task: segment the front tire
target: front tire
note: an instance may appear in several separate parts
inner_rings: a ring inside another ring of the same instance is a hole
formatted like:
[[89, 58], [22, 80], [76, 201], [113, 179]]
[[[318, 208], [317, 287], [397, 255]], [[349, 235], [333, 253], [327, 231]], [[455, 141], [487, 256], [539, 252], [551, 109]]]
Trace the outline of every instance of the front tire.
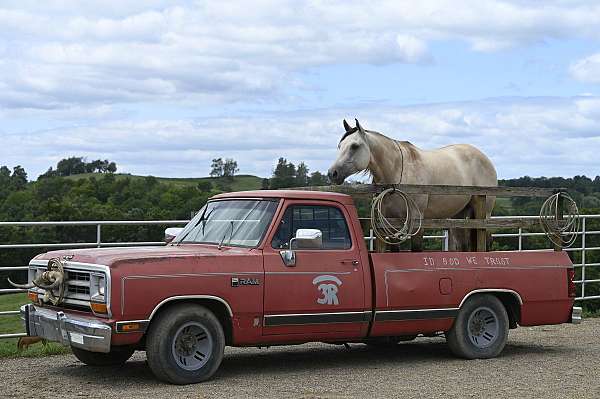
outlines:
[[212, 377], [220, 365], [224, 356], [225, 338], [222, 326], [214, 314], [208, 309], [202, 306], [189, 304], [168, 308], [152, 323], [147, 338], [147, 360], [150, 368], [158, 379], [174, 384], [189, 384], [205, 381]]
[[479, 295], [469, 298], [461, 308], [453, 326], [446, 336], [447, 342], [452, 352], [457, 356], [469, 359], [481, 359], [497, 357], [505, 347], [508, 336], [509, 321], [505, 307], [497, 297], [489, 295]]
[[131, 357], [135, 350], [133, 347], [113, 347], [109, 353], [92, 352], [76, 347], [71, 347], [72, 352], [77, 358], [79, 360], [85, 364], [91, 366], [97, 366], [101, 367], [122, 365]]

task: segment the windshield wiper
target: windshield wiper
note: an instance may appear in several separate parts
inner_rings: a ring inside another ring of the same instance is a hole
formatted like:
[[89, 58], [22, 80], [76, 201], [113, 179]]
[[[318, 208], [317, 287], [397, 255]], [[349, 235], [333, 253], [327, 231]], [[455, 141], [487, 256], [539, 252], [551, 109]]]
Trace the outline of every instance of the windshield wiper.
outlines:
[[[218, 249], [221, 250], [223, 245], [223, 243], [227, 234], [227, 232], [226, 230], [218, 246]], [[233, 224], [234, 224], [233, 220], [231, 221], [230, 222], [231, 231], [230, 236], [228, 242], [229, 244], [231, 240], [233, 235]]]
[[203, 235], [204, 233], [204, 228], [206, 220], [214, 210], [213, 208], [210, 213], [207, 216], [206, 213], [208, 206], [205, 206], [201, 216], [200, 218], [194, 227], [189, 229], [189, 230], [185, 235], [181, 237], [176, 244], [177, 246], [181, 243], [185, 241], [184, 240], [194, 229], [198, 224], [202, 222], [203, 224], [202, 229], [203, 227]]
[[207, 214], [209, 215], [202, 215], [201, 219], [200, 219], [199, 223], [202, 223], [202, 234], [204, 237], [205, 233], [205, 228], [207, 220], [209, 219], [212, 214], [216, 209], [216, 207], [215, 207]]

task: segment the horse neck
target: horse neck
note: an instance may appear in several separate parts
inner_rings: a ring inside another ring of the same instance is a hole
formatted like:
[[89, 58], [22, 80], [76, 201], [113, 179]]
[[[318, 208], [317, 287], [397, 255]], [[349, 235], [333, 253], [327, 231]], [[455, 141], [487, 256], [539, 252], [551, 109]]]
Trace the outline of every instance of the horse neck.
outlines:
[[378, 184], [396, 184], [401, 182], [403, 165], [403, 154], [399, 147], [402, 144], [381, 134], [367, 133], [367, 137], [371, 154], [368, 170], [373, 177], [373, 183]]

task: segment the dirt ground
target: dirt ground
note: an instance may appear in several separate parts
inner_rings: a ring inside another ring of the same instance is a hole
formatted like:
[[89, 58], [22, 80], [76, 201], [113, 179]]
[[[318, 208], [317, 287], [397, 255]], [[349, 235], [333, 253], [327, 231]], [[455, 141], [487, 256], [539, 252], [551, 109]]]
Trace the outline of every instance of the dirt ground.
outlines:
[[1, 386], [0, 397], [33, 397], [154, 398], [213, 398], [228, 397], [307, 398], [383, 397], [416, 398], [485, 398], [489, 397], [534, 398], [600, 398], [600, 319], [589, 319], [578, 325], [546, 326], [511, 330], [507, 347], [499, 358], [488, 360], [464, 360], [453, 358], [442, 338], [419, 338], [413, 342], [402, 343], [390, 350], [375, 350], [360, 344], [352, 344], [350, 351], [341, 346], [314, 344], [256, 349], [228, 348], [221, 368], [214, 379], [206, 383], [187, 386], [173, 386], [156, 381], [146, 364], [144, 352], [138, 352], [123, 367], [104, 369], [85, 366], [70, 355], [34, 358], [4, 359], [0, 365]]

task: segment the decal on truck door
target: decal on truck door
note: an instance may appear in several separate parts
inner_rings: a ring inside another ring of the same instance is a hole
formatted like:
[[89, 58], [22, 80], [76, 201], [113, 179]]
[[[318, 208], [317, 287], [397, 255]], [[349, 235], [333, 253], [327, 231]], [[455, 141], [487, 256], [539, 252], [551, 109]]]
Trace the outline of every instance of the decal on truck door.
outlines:
[[337, 295], [340, 286], [342, 285], [342, 281], [338, 278], [334, 276], [330, 275], [321, 275], [313, 279], [313, 285], [316, 285], [322, 296], [316, 299], [318, 304], [327, 305], [339, 305], [339, 301]]

